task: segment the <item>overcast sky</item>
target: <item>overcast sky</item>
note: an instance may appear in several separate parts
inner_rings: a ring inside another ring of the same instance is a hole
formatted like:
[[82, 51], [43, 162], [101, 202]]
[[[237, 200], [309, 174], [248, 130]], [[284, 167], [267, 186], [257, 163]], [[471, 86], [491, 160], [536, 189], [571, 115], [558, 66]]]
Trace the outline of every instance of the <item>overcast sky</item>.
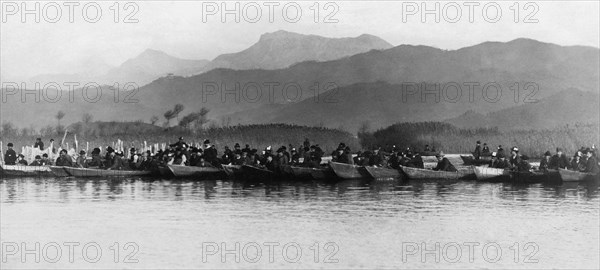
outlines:
[[[62, 16], [56, 16], [57, 7], [40, 1], [40, 23], [35, 22], [35, 15], [28, 15], [22, 20], [21, 3], [2, 0], [2, 12], [0, 62], [3, 79], [25, 78], [39, 74], [56, 73], [76, 73], [84, 69], [104, 63], [115, 66], [149, 48], [160, 50], [177, 57], [192, 59], [212, 59], [220, 54], [240, 51], [256, 43], [262, 33], [281, 30], [332, 37], [352, 37], [366, 33], [378, 36], [396, 46], [403, 44], [426, 45], [450, 50], [473, 45], [486, 41], [508, 41], [522, 37], [564, 45], [582, 45], [600, 47], [600, 9], [598, 1], [555, 1], [535, 2], [527, 7], [523, 1], [516, 7], [514, 1], [492, 3], [487, 6], [487, 15], [483, 16], [484, 1], [478, 6], [473, 6], [472, 23], [469, 17], [471, 7], [463, 2], [440, 2], [440, 21], [435, 23], [435, 14], [427, 15], [424, 23], [421, 18], [422, 2], [367, 1], [333, 2], [326, 9], [325, 2], [318, 2], [319, 16], [315, 14], [316, 5], [314, 1], [295, 2], [287, 6], [287, 16], [282, 16], [284, 1], [273, 7], [272, 23], [269, 18], [270, 8], [264, 2], [225, 2], [228, 8], [233, 9], [236, 3], [240, 4], [240, 23], [235, 22], [234, 15], [228, 15], [223, 23], [221, 17], [221, 2], [204, 2], [204, 10], [202, 2], [180, 1], [168, 1], [136, 2], [126, 10], [123, 1], [119, 7], [118, 23], [114, 22], [114, 1], [98, 2], [102, 13], [95, 23], [87, 22], [83, 19], [93, 20], [96, 15], [94, 6], [89, 5], [86, 18], [82, 15], [84, 2], [72, 7], [74, 23], [69, 21], [69, 7], [58, 1]], [[125, 18], [129, 13], [136, 22], [124, 23]], [[435, 3], [428, 0], [426, 8], [434, 9]], [[502, 15], [497, 17], [495, 3], [499, 5]], [[302, 13], [299, 17], [295, 11], [297, 2]], [[261, 10], [262, 16], [256, 17], [256, 6]], [[208, 11], [215, 6], [219, 7], [209, 16]], [[462, 16], [456, 17], [457, 5], [460, 9]], [[34, 9], [33, 3], [29, 2], [27, 8]], [[324, 22], [329, 14], [330, 23]], [[520, 11], [515, 19], [515, 9]], [[530, 23], [524, 23], [528, 17]]]

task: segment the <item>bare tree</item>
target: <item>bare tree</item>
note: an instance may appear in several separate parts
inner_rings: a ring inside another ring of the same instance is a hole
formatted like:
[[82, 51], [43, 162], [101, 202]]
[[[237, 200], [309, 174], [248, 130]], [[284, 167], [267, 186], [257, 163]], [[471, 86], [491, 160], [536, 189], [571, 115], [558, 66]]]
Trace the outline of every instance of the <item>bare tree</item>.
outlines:
[[58, 122], [58, 126], [60, 126], [60, 121], [64, 118], [65, 114], [61, 109], [60, 112], [59, 110], [55, 116], [55, 118], [56, 118]]
[[150, 118], [150, 122], [153, 126], [154, 125], [158, 122], [159, 118], [157, 116], [153, 116]]

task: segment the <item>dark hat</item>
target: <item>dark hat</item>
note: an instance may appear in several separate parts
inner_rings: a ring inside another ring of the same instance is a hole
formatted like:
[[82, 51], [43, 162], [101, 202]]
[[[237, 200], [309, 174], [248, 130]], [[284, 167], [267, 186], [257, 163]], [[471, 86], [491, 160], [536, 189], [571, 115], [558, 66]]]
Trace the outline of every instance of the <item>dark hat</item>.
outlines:
[[556, 152], [562, 152], [562, 149], [560, 148], [556, 148]]
[[475, 143], [480, 144], [481, 142], [479, 140]]
[[46, 157], [48, 157], [48, 155], [49, 154], [45, 153], [41, 156]]
[[209, 141], [208, 139], [204, 141], [203, 144], [210, 144], [210, 139]]
[[55, 139], [50, 139], [50, 142], [53, 142], [54, 140]]
[[13, 143], [8, 143], [7, 146], [9, 147], [13, 147]]
[[37, 138], [36, 140], [41, 140], [41, 138]]
[[63, 149], [59, 152], [61, 153], [65, 152], [63, 153], [68, 153], [66, 149]]
[[502, 146], [500, 145], [498, 145], [498, 149], [502, 148]]
[[40, 155], [36, 155], [35, 158], [36, 159], [41, 159], [41, 156]]
[[134, 148], [130, 148], [130, 152], [134, 152], [137, 150]]
[[20, 157], [24, 158], [25, 156], [23, 154], [19, 154], [18, 157]]
[[482, 144], [485, 145], [487, 145], [487, 143]]
[[237, 142], [234, 146], [235, 148], [240, 147], [240, 144], [238, 143]]
[[183, 137], [179, 137], [179, 140], [183, 140], [184, 138]]
[[544, 154], [544, 156], [552, 156], [551, 152], [550, 151], [546, 151]]
[[78, 153], [81, 155], [85, 154], [87, 153], [83, 150], [82, 150]]

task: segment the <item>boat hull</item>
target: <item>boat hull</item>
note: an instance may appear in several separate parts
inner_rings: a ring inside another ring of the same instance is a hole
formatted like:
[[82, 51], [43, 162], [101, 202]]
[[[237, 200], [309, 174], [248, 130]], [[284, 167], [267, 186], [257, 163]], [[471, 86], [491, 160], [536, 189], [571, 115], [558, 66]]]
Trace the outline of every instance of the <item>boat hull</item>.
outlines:
[[272, 181], [275, 176], [274, 172], [269, 170], [253, 166], [247, 165], [243, 165], [241, 169], [242, 173], [241, 172], [242, 180], [257, 182], [261, 182], [268, 183]]
[[354, 179], [369, 178], [371, 177], [364, 167], [355, 165], [340, 163], [334, 162], [330, 162], [329, 165], [337, 177], [344, 179]]
[[224, 173], [221, 169], [213, 167], [199, 167], [193, 166], [171, 165], [167, 165], [168, 168], [175, 177], [187, 177], [206, 178], [210, 178], [214, 179], [216, 178], [223, 177]]
[[66, 177], [70, 176], [68, 172], [66, 171], [64, 166], [49, 166], [50, 169], [52, 173], [55, 177]]
[[593, 174], [574, 171], [563, 169], [559, 169], [559, 173], [563, 182], [576, 182], [580, 181], [597, 180], [599, 176]]
[[491, 159], [489, 158], [484, 157], [480, 157], [480, 159], [476, 159], [472, 156], [468, 156], [460, 155], [464, 165], [468, 166], [472, 165], [477, 166], [486, 165], [484, 164], [489, 164]]
[[399, 170], [394, 169], [378, 167], [364, 166], [365, 169], [373, 179], [378, 180], [393, 180], [401, 178], [401, 174]]
[[51, 176], [53, 175], [49, 167], [50, 166], [36, 166], [14, 165], [0, 165], [0, 174], [7, 176], [32, 176], [36, 177]]
[[511, 176], [510, 175], [510, 171], [505, 169], [494, 168], [486, 167], [473, 167], [474, 172], [476, 176], [477, 181], [501, 182], [510, 181]]
[[70, 176], [86, 178], [91, 177], [120, 177], [143, 176], [149, 176], [154, 173], [151, 171], [141, 171], [119, 170], [107, 170], [101, 169], [81, 168], [67, 167], [63, 167], [64, 169]]
[[414, 180], [426, 180], [430, 179], [447, 180], [468, 180], [475, 179], [475, 174], [472, 167], [459, 167], [456, 172], [441, 171], [437, 171], [410, 167], [400, 166], [402, 171], [406, 174], [409, 179]]
[[235, 178], [240, 178], [242, 174], [242, 166], [240, 165], [222, 165], [222, 168], [225, 174], [230, 178], [237, 179]]

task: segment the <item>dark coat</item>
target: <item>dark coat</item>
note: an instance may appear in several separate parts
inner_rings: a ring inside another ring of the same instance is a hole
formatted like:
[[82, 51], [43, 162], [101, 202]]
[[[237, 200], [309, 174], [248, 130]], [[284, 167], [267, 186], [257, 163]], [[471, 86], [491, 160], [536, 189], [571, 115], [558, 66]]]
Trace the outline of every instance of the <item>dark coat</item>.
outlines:
[[595, 157], [593, 156], [589, 158], [588, 158], [586, 162], [586, 166], [585, 171], [586, 172], [594, 174], [598, 174], [600, 171], [600, 167], [599, 169], [598, 163]]
[[19, 159], [18, 164], [27, 166], [28, 164], [28, 162], [24, 159], [21, 160], [20, 161]]
[[479, 145], [477, 145], [473, 153], [472, 153], [475, 158], [475, 159], [479, 159], [479, 158], [481, 155], [481, 146]]
[[561, 168], [565, 169], [570, 167], [570, 164], [566, 156], [564, 154], [560, 156], [556, 155], [552, 156], [549, 166], [550, 169], [556, 169]]
[[511, 166], [508, 160], [505, 159], [504, 161], [500, 160], [498, 160], [497, 164], [496, 162], [495, 168], [499, 168], [502, 169], [510, 168]]
[[56, 161], [55, 164], [57, 166], [64, 166], [73, 167], [73, 161], [71, 157], [72, 156], [66, 155], [62, 156], [59, 156]]
[[16, 152], [12, 149], [8, 149], [5, 154], [4, 157], [4, 161], [6, 165], [15, 165], [16, 159], [17, 161], [17, 156]]
[[44, 150], [44, 143], [40, 141], [41, 142], [37, 142], [34, 144], [34, 148], [40, 147], [39, 148], [40, 150]]
[[447, 171], [456, 172], [457, 170], [450, 162], [447, 158], [444, 157], [441, 161], [438, 161], [438, 163], [436, 167], [432, 170], [441, 171]]

